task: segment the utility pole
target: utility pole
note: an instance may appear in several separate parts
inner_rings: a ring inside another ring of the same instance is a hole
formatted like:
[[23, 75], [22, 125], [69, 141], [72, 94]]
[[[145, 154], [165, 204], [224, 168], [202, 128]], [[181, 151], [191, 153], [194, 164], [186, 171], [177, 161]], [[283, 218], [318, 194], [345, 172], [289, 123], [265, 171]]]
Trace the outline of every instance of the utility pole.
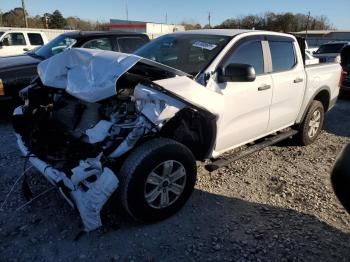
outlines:
[[165, 14], [165, 24], [167, 24], [168, 17], [167, 16], [167, 11]]
[[209, 10], [208, 15], [208, 23], [210, 29], [211, 27], [211, 13]]
[[307, 20], [306, 29], [305, 36], [305, 40], [307, 40], [308, 32], [309, 23], [310, 17], [310, 10], [308, 13]]
[[128, 0], [125, 0], [126, 15], [126, 20], [129, 21], [128, 7]]
[[22, 0], [22, 5], [24, 20], [26, 29], [27, 27], [28, 29], [28, 24], [26, 11], [25, 6], [24, 0]]

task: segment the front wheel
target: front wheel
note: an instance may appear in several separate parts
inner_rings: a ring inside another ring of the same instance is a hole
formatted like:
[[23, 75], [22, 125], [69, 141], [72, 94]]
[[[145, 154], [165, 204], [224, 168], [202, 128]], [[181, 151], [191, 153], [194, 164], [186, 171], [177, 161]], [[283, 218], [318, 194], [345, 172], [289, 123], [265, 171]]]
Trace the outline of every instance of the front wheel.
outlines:
[[308, 110], [306, 115], [303, 121], [299, 126], [298, 141], [301, 145], [307, 145], [312, 143], [316, 140], [322, 129], [324, 118], [324, 109], [323, 105], [320, 101], [314, 100]]
[[146, 142], [132, 151], [125, 161], [120, 170], [119, 176], [120, 180], [119, 197], [124, 207], [131, 216], [137, 220], [145, 222], [154, 222], [162, 220], [176, 213], [186, 202], [193, 191], [196, 180], [196, 164], [194, 156], [187, 147], [173, 140], [164, 138], [156, 138]]

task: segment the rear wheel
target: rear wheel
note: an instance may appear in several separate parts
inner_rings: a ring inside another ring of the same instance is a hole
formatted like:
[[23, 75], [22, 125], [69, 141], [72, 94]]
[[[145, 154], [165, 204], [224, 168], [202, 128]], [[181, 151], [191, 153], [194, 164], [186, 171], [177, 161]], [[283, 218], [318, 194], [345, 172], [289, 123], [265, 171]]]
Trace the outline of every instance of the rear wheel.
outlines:
[[298, 141], [301, 145], [307, 145], [314, 142], [316, 140], [322, 129], [324, 118], [324, 108], [321, 102], [316, 100], [314, 101], [313, 101], [303, 121], [299, 126]]
[[156, 138], [144, 143], [133, 151], [127, 158], [122, 166], [119, 174], [120, 182], [119, 194], [122, 204], [129, 214], [137, 220], [147, 222], [155, 222], [166, 218], [177, 212], [186, 202], [193, 191], [196, 179], [196, 165], [194, 156], [188, 148], [174, 140], [162, 138]]

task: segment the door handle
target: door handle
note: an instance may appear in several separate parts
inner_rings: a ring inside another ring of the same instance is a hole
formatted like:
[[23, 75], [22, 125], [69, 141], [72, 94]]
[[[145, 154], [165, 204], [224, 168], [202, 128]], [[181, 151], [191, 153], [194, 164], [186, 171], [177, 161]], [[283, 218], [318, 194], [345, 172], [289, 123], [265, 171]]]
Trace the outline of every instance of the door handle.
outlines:
[[297, 83], [303, 82], [303, 78], [295, 78], [297, 79], [293, 79], [295, 80], [292, 82]]
[[29, 48], [23, 48], [23, 51], [29, 51]]
[[259, 87], [258, 86], [258, 91], [261, 91], [266, 90], [271, 88], [271, 85], [267, 85], [265, 84], [263, 85]]

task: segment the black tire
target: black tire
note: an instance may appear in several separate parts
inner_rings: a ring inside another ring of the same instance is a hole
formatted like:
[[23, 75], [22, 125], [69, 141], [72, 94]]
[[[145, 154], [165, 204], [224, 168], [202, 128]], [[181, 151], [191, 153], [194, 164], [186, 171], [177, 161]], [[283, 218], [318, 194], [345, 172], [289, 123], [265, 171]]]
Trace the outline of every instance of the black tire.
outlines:
[[[324, 118], [324, 109], [323, 105], [320, 101], [314, 100], [311, 104], [303, 121], [299, 126], [299, 132], [297, 136], [296, 135], [297, 141], [300, 145], [307, 145], [312, 143], [316, 140], [320, 133], [322, 129]], [[309, 132], [310, 128], [309, 124], [313, 118], [314, 114], [317, 110], [320, 114], [320, 119], [319, 126], [315, 134], [311, 136], [310, 136]]]
[[[156, 222], [168, 218], [182, 208], [192, 193], [196, 182], [196, 177], [197, 171], [195, 158], [190, 150], [185, 146], [173, 140], [164, 138], [155, 138], [142, 144], [131, 152], [124, 162], [120, 170], [119, 177], [120, 182], [119, 189], [119, 199], [126, 210], [135, 220], [148, 223]], [[177, 198], [175, 202], [168, 206], [163, 208], [153, 208], [146, 200], [146, 191], [145, 187], [147, 179], [152, 171], [159, 165], [170, 159], [182, 164], [182, 170], [186, 171], [184, 179], [186, 180], [182, 193]]]

